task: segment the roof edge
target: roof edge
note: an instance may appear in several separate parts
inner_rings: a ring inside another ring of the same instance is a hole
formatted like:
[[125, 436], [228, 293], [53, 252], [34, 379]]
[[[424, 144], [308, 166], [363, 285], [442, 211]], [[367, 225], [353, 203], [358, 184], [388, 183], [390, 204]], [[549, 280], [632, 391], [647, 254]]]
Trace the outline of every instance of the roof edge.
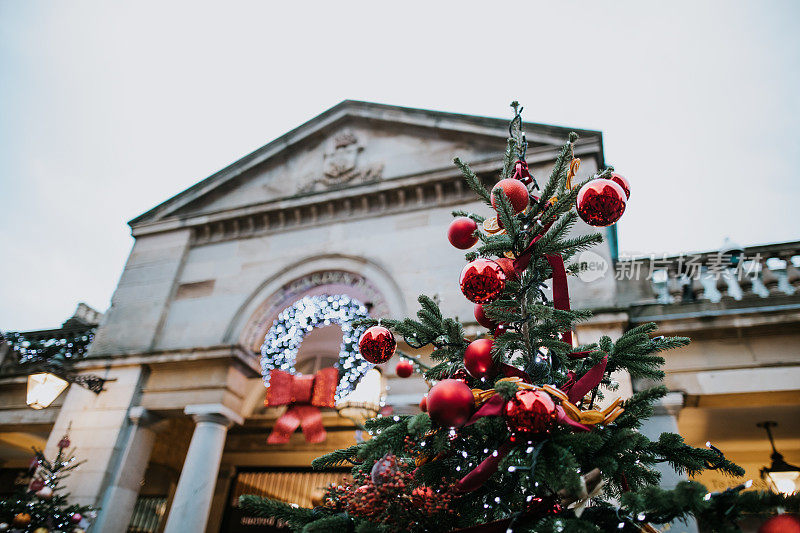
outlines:
[[[395, 111], [411, 115], [428, 116], [480, 124], [493, 128], [506, 128], [510, 119], [424, 109], [346, 99], [326, 110], [257, 149], [249, 153], [202, 180], [187, 188], [127, 222], [128, 226], [133, 228], [140, 223], [152, 218], [160, 212], [178, 202], [180, 199], [202, 191], [216, 182], [232, 178], [246, 169], [247, 164], [278, 147], [288, 147], [306, 138], [325, 125], [328, 119], [340, 114], [344, 117], [348, 111]], [[522, 125], [527, 128], [565, 134], [573, 131], [584, 137], [597, 137], [600, 141], [602, 159], [602, 131], [576, 128], [525, 121]]]

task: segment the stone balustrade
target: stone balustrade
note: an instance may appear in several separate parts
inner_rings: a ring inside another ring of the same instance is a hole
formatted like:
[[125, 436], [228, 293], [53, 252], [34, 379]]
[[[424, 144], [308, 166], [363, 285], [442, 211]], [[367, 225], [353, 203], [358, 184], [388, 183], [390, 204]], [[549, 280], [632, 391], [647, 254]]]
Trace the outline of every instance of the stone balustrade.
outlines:
[[707, 301], [715, 303], [728, 299], [737, 300], [763, 298], [800, 294], [800, 241], [754, 246], [731, 250], [722, 250], [669, 256], [622, 259], [616, 264], [616, 275], [620, 283], [621, 303], [630, 305], [653, 304], [675, 304]]

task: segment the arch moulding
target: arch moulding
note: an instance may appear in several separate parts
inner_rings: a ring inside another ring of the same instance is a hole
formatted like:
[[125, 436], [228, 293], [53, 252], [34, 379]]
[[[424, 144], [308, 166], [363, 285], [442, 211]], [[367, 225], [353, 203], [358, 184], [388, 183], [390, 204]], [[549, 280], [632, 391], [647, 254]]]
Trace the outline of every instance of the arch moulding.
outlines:
[[255, 352], [259, 351], [264, 336], [279, 312], [304, 296], [328, 293], [346, 294], [372, 306], [371, 315], [378, 317], [387, 316], [398, 317], [407, 316], [407, 307], [399, 286], [381, 265], [363, 258], [336, 254], [312, 257], [298, 261], [296, 265], [265, 280], [241, 305], [225, 332], [224, 343], [239, 344]]

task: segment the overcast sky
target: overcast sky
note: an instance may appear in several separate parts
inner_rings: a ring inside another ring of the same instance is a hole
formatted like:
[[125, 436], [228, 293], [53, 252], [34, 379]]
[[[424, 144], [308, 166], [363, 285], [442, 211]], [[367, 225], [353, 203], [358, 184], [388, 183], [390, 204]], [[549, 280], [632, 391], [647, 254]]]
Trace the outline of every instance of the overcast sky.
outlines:
[[642, 253], [715, 249], [726, 235], [743, 245], [800, 239], [797, 121], [800, 117], [800, 1], [645, 2], [409, 2], [247, 2], [49, 2], [0, 0], [0, 331], [58, 326], [81, 300], [104, 312], [133, 242], [125, 222], [346, 98], [463, 113], [509, 118], [508, 102], [517, 98], [524, 104], [526, 120], [603, 130], [606, 159], [632, 182], [632, 199], [619, 227], [621, 250]]

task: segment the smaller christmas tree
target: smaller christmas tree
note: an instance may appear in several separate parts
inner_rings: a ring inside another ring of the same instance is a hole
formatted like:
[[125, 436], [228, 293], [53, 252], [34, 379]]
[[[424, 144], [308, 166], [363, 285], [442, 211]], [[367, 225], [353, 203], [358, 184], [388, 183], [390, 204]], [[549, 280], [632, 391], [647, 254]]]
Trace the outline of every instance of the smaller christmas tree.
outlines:
[[31, 461], [30, 468], [31, 480], [27, 487], [18, 491], [9, 498], [0, 499], [0, 531], [43, 533], [59, 531], [63, 532], [82, 533], [96, 515], [95, 508], [69, 502], [69, 494], [64, 492], [60, 482], [83, 463], [76, 460], [73, 450], [69, 450], [71, 443], [67, 433], [58, 443], [58, 453], [52, 461], [48, 460], [42, 451], [34, 448], [35, 456]]

